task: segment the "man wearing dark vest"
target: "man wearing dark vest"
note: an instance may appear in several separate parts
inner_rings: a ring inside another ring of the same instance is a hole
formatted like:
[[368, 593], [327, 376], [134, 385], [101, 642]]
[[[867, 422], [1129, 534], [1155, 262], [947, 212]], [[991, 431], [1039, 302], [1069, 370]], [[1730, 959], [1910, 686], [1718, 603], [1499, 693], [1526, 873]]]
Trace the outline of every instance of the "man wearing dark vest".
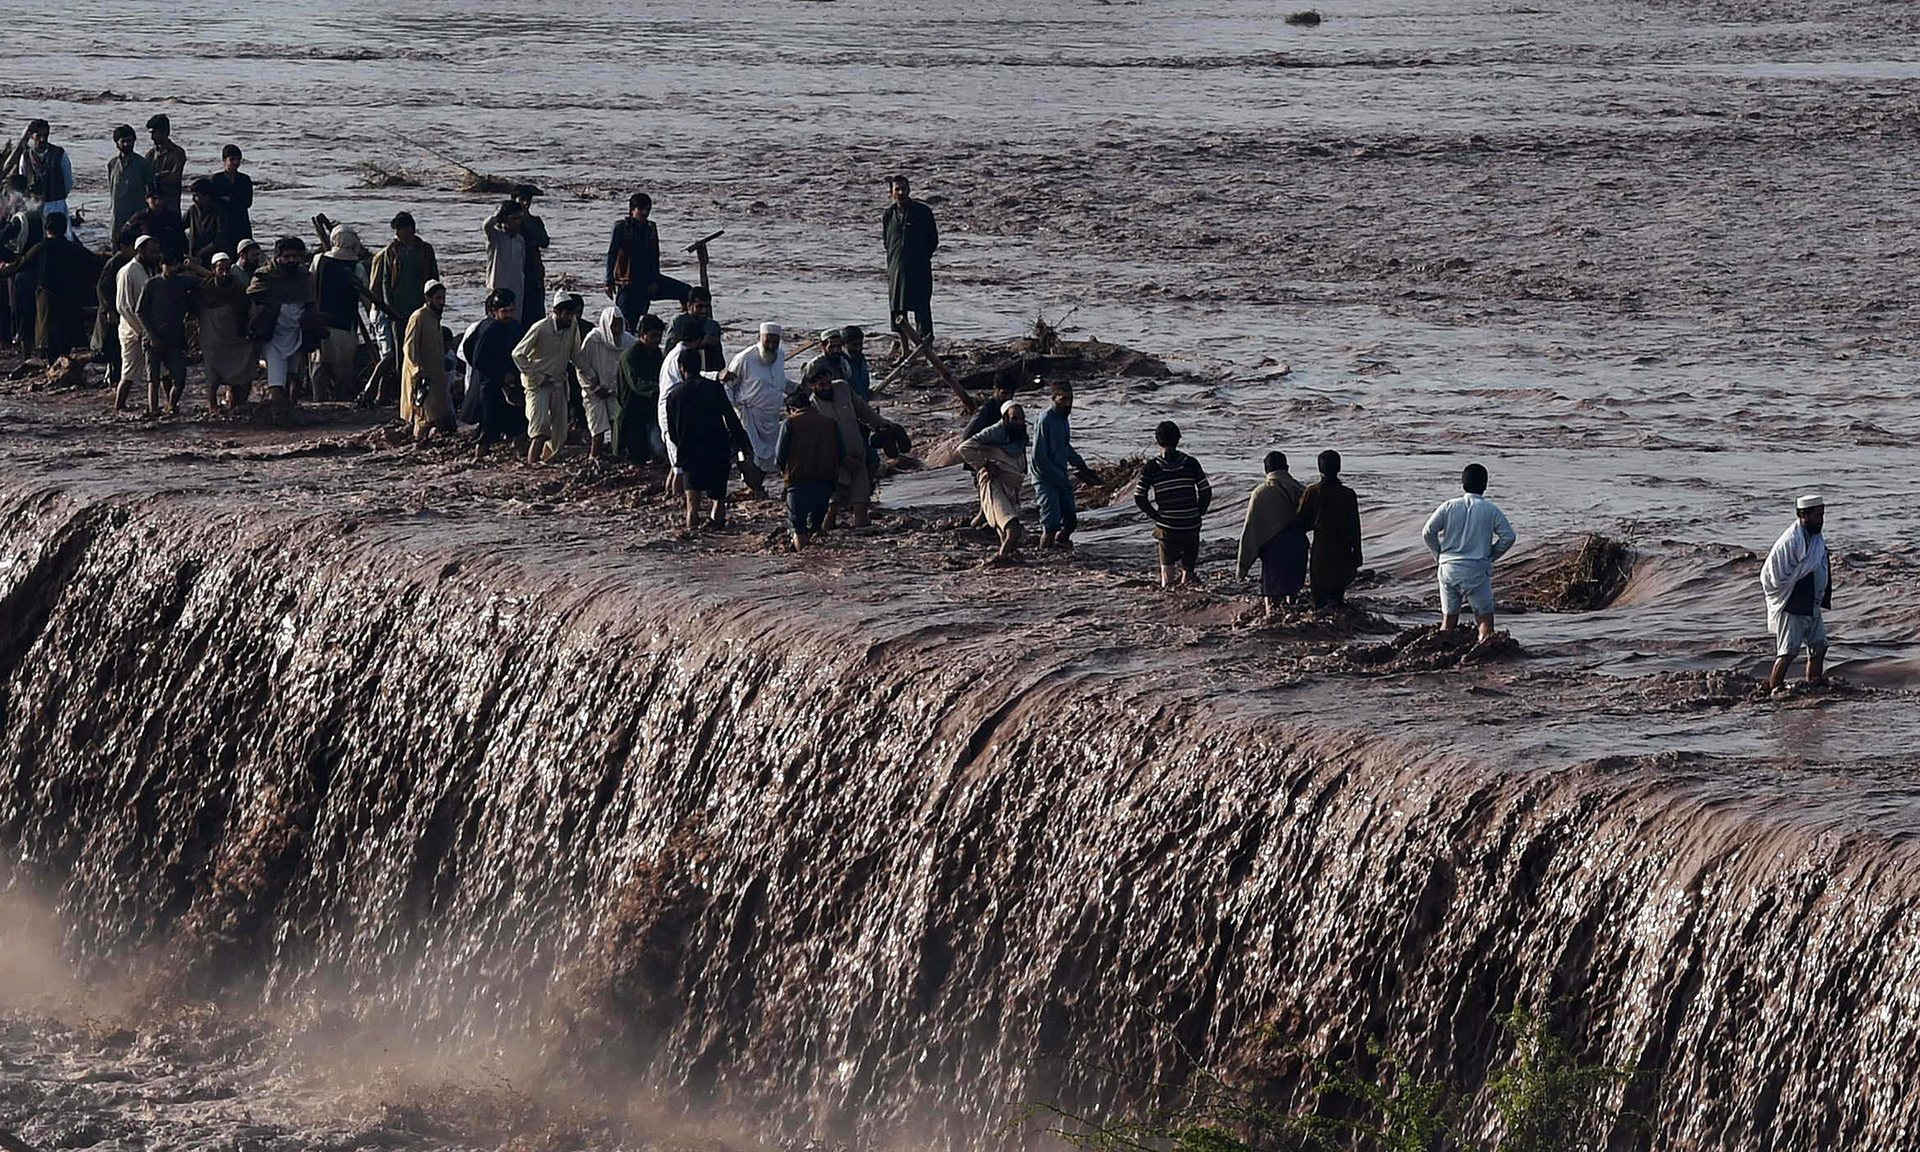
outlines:
[[649, 311], [653, 300], [669, 298], [685, 306], [693, 289], [685, 282], [661, 274], [659, 230], [650, 220], [652, 201], [646, 193], [635, 193], [630, 197], [628, 215], [614, 226], [605, 262], [604, 289], [619, 309], [630, 331], [639, 332], [640, 318]]
[[64, 149], [49, 143], [50, 129], [46, 120], [36, 118], [28, 125], [26, 142], [19, 152], [15, 172], [26, 180], [28, 194], [41, 202], [42, 217], [56, 214], [69, 217], [67, 198], [74, 184], [71, 163]]

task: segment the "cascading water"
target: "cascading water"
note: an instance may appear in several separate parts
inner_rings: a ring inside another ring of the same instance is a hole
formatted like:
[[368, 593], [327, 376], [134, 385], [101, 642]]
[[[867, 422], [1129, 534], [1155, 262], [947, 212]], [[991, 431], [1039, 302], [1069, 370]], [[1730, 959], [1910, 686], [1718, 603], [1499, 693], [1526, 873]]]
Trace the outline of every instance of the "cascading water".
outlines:
[[1740, 1150], [1908, 1146], [1920, 1107], [1906, 1087], [1920, 1061], [1910, 784], [1898, 769], [1864, 765], [1850, 777], [1686, 756], [1610, 759], [1554, 769], [1440, 752], [1291, 708], [1286, 693], [1225, 693], [1205, 653], [1139, 651], [1039, 607], [988, 615], [950, 605], [894, 610], [864, 585], [824, 603], [791, 567], [695, 561], [670, 566], [424, 518], [240, 513], [198, 498], [85, 496], [15, 479], [0, 505], [0, 840], [15, 882], [53, 895], [75, 954], [96, 961], [164, 950], [183, 983], [275, 1005], [311, 997], [451, 1043], [539, 1036], [552, 1052], [789, 1135], [916, 1139], [962, 1149], [1032, 1139], [1007, 1125], [1032, 1100], [1099, 1108], [1125, 1089], [1095, 1067], [1171, 1079], [1281, 1044], [1339, 1057], [1375, 1040], [1471, 1087], [1503, 1053], [1496, 1016], [1514, 1003], [1541, 1006], [1597, 1060], [1659, 1070], [1624, 1102], [1651, 1118], [1650, 1147]]

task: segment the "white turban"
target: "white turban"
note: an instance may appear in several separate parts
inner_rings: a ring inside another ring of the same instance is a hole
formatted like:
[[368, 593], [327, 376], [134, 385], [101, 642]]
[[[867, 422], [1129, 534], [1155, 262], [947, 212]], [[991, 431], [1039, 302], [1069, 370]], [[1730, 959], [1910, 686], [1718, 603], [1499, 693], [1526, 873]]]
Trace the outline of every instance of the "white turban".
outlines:
[[763, 336], [783, 336], [783, 329], [780, 324], [771, 322], [763, 322], [759, 327], [759, 333]]

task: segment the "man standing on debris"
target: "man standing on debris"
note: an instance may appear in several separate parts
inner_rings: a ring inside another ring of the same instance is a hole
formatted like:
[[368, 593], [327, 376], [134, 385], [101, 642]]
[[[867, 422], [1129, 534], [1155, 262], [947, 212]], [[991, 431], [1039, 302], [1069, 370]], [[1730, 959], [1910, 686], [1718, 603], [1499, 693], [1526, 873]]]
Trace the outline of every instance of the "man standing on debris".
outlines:
[[358, 393], [357, 364], [360, 299], [368, 293], [361, 283], [361, 245], [356, 231], [342, 224], [330, 229], [328, 249], [312, 258], [311, 270], [317, 307], [326, 330], [314, 357], [309, 377], [314, 401], [350, 400]]
[[670, 299], [685, 306], [691, 291], [690, 285], [661, 273], [660, 244], [657, 227], [650, 220], [652, 201], [646, 193], [635, 192], [629, 199], [628, 215], [614, 225], [605, 261], [604, 288], [620, 310], [630, 331], [639, 332], [640, 317], [648, 312], [654, 300]]
[[870, 400], [872, 388], [871, 368], [864, 351], [864, 330], [856, 325], [846, 325], [841, 332], [843, 350], [841, 354], [845, 367], [845, 378], [855, 394], [863, 400]]
[[1357, 495], [1340, 478], [1342, 459], [1336, 450], [1323, 451], [1316, 460], [1322, 478], [1304, 491], [1298, 516], [1303, 528], [1314, 536], [1310, 555], [1309, 574], [1312, 603], [1316, 609], [1344, 608], [1344, 593], [1358, 575], [1363, 561]]
[[521, 334], [510, 316], [514, 310], [514, 294], [509, 289], [496, 289], [484, 301], [486, 315], [467, 336], [463, 357], [468, 365], [467, 390], [461, 415], [479, 428], [474, 459], [483, 459], [490, 444], [511, 440], [519, 421], [506, 395], [506, 383], [517, 371], [511, 356]]
[[1803, 647], [1807, 649], [1806, 681], [1811, 687], [1826, 683], [1823, 671], [1828, 644], [1822, 611], [1831, 607], [1831, 566], [1824, 528], [1824, 498], [1818, 495], [1801, 496], [1796, 505], [1796, 521], [1775, 542], [1762, 569], [1760, 582], [1766, 603], [1769, 628], [1776, 640], [1776, 658], [1767, 681], [1770, 692], [1784, 691], [1787, 669]]
[[[883, 214], [882, 228], [887, 260], [891, 321], [894, 331], [901, 334], [903, 356], [921, 340], [931, 340], [934, 330], [931, 313], [932, 257], [938, 247], [938, 229], [930, 206], [911, 197], [909, 179], [902, 174], [888, 179], [888, 191], [892, 202]], [[916, 334], [909, 329], [909, 319], [919, 326]]]
[[1443, 630], [1450, 632], [1457, 626], [1463, 603], [1472, 609], [1477, 623], [1479, 644], [1493, 641], [1495, 602], [1491, 576], [1494, 563], [1513, 546], [1517, 536], [1504, 513], [1485, 497], [1489, 474], [1483, 466], [1474, 462], [1463, 470], [1461, 481], [1463, 495], [1440, 505], [1426, 523], [1422, 536], [1428, 550], [1437, 559]]
[[866, 438], [862, 426], [879, 427], [885, 422], [868, 403], [854, 395], [845, 380], [835, 376], [829, 363], [822, 358], [815, 361], [806, 374], [807, 387], [813, 396], [816, 409], [834, 419], [840, 434], [843, 451], [842, 463], [835, 494], [828, 513], [826, 527], [836, 528], [844, 515], [850, 517], [852, 528], [862, 528], [868, 525], [873, 479], [868, 463]]
[[520, 231], [525, 241], [524, 287], [520, 298], [530, 303], [544, 297], [546, 291], [545, 282], [544, 253], [551, 245], [551, 239], [542, 219], [533, 212], [533, 200], [542, 194], [540, 189], [530, 184], [516, 185], [511, 198], [521, 206], [523, 214]]
[[1043, 532], [1040, 547], [1071, 549], [1071, 535], [1077, 527], [1077, 507], [1073, 486], [1074, 476], [1089, 484], [1098, 484], [1099, 478], [1072, 446], [1069, 420], [1073, 399], [1070, 385], [1060, 381], [1051, 387], [1049, 407], [1041, 413], [1034, 428], [1030, 471], [1036, 494]]
[[528, 240], [522, 231], [525, 220], [524, 207], [516, 200], [502, 201], [495, 214], [483, 226], [487, 246], [486, 285], [490, 290], [507, 289], [516, 295], [514, 320], [530, 326], [538, 320], [537, 301], [544, 293], [526, 298], [528, 255]]
[[646, 312], [641, 318], [638, 341], [627, 349], [621, 359], [618, 413], [613, 445], [617, 456], [635, 465], [644, 465], [665, 457], [665, 448], [658, 425], [659, 392], [664, 359], [662, 344], [665, 324], [658, 316]]
[[1211, 485], [1198, 460], [1177, 450], [1182, 434], [1177, 424], [1166, 420], [1155, 427], [1155, 442], [1162, 454], [1144, 465], [1135, 489], [1135, 504], [1153, 521], [1158, 545], [1162, 589], [1195, 582], [1200, 546], [1200, 528], [1211, 501]]
[[247, 279], [235, 269], [230, 254], [217, 252], [211, 259], [210, 273], [196, 285], [195, 299], [210, 411], [219, 411], [224, 388], [228, 407], [236, 410], [247, 403], [260, 362], [247, 332], [249, 309], [246, 296]]
[[117, 309], [117, 286], [120, 272], [134, 260], [133, 244], [129, 242], [116, 240], [113, 253], [107, 260], [96, 281], [95, 294], [97, 307], [92, 343], [106, 371], [106, 382], [117, 391], [123, 371], [121, 357], [120, 318]]
[[455, 423], [446, 366], [446, 350], [443, 319], [447, 293], [438, 280], [426, 284], [424, 304], [408, 320], [403, 342], [403, 368], [401, 384], [403, 394], [411, 397], [411, 431], [416, 441], [424, 443], [439, 433], [452, 433]]

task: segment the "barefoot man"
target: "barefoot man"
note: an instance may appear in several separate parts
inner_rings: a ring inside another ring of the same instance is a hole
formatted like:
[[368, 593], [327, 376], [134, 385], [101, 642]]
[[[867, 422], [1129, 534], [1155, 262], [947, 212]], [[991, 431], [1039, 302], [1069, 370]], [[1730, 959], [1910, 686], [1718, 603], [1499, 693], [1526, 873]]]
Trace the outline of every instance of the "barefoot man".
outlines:
[[1831, 606], [1831, 571], [1827, 545], [1823, 535], [1824, 501], [1820, 495], [1800, 496], [1796, 506], [1796, 522], [1781, 535], [1768, 555], [1759, 580], [1766, 600], [1769, 629], [1777, 641], [1776, 656], [1768, 682], [1769, 691], [1782, 690], [1788, 667], [1804, 646], [1807, 650], [1806, 680], [1809, 685], [1825, 684], [1823, 667], [1828, 645], [1822, 612]]
[[959, 447], [959, 455], [974, 471], [983, 514], [1000, 539], [999, 559], [1010, 560], [1015, 557], [1025, 534], [1020, 518], [1019, 495], [1029, 469], [1028, 457], [1029, 437], [1022, 405], [1009, 403], [1003, 408], [1001, 420], [964, 441]]
[[1463, 495], [1441, 504], [1427, 521], [1422, 535], [1427, 549], [1437, 559], [1443, 631], [1450, 632], [1457, 627], [1463, 603], [1472, 609], [1477, 623], [1479, 643], [1488, 644], [1494, 637], [1494, 599], [1492, 575], [1493, 564], [1515, 544], [1516, 534], [1503, 512], [1485, 497], [1488, 480], [1487, 470], [1476, 462], [1465, 467], [1461, 480]]

